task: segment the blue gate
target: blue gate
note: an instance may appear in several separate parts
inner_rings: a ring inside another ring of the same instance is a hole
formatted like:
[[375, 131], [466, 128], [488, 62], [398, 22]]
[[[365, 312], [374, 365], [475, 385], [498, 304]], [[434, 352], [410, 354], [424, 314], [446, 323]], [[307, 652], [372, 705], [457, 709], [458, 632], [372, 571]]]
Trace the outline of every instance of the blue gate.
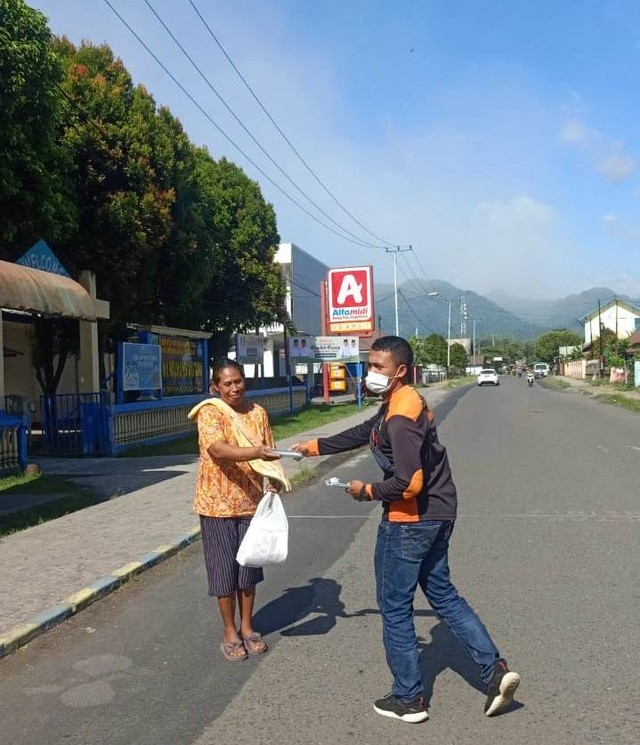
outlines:
[[99, 393], [84, 393], [41, 396], [41, 418], [43, 434], [43, 450], [47, 455], [64, 456], [90, 455], [96, 456], [109, 454], [109, 443], [110, 411], [107, 392]]

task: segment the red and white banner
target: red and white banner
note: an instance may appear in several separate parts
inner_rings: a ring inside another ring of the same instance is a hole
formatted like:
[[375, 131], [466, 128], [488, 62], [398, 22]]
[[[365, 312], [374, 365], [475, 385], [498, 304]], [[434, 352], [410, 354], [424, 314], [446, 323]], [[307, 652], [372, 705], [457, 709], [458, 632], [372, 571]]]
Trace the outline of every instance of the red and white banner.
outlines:
[[329, 271], [327, 280], [328, 290], [328, 334], [338, 334], [353, 333], [364, 334], [371, 333], [375, 327], [374, 303], [373, 298], [373, 272], [371, 266], [334, 269]]

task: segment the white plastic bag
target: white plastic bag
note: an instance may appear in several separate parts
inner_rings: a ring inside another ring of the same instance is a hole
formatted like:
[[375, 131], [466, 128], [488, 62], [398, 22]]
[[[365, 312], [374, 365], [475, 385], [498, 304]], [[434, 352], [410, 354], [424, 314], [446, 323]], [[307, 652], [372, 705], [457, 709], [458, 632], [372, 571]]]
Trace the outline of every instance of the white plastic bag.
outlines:
[[288, 554], [288, 522], [280, 496], [275, 493], [268, 492], [262, 498], [257, 507], [246, 534], [241, 543], [236, 558], [237, 562], [242, 566], [257, 567], [284, 562]]

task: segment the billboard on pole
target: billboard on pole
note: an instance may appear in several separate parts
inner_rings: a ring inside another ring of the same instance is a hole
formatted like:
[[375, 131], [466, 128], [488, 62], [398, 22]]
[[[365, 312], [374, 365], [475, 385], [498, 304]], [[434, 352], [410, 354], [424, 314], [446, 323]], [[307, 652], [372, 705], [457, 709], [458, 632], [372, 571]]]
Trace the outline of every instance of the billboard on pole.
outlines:
[[305, 337], [294, 336], [289, 339], [289, 357], [292, 362], [358, 362], [360, 353], [358, 337], [351, 336], [342, 338], [329, 336]]
[[246, 364], [262, 364], [264, 355], [265, 338], [259, 335], [236, 333], [236, 360], [241, 363]]
[[334, 269], [329, 271], [327, 280], [328, 288], [328, 330], [330, 334], [338, 334], [357, 333], [362, 334], [371, 333], [375, 327], [375, 322], [373, 294], [373, 272], [371, 266]]

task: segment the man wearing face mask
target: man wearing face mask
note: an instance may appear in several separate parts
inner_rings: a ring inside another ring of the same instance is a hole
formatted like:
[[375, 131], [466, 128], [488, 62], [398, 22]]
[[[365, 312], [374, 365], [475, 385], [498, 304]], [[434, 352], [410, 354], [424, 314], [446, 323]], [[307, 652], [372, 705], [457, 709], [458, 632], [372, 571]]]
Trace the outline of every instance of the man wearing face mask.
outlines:
[[293, 449], [307, 456], [332, 454], [348, 451], [369, 444], [373, 455], [383, 472], [383, 480], [372, 484], [352, 479], [346, 491], [357, 501], [381, 501], [383, 513], [378, 532], [374, 560], [378, 603], [381, 611], [386, 658], [394, 680], [391, 693], [374, 702], [374, 710], [381, 715], [412, 723], [428, 720], [413, 615], [414, 595], [419, 584], [431, 606], [479, 668], [482, 679], [487, 687], [485, 714], [491, 716], [504, 710], [512, 701], [520, 680], [517, 673], [510, 671], [480, 619], [451, 583], [448, 562], [448, 547], [456, 516], [457, 496], [445, 447], [439, 443], [434, 417], [423, 398], [407, 383], [414, 356], [407, 340], [394, 336], [377, 339], [371, 347], [366, 385], [369, 390], [383, 396], [383, 403], [378, 413], [368, 421], [330, 437], [296, 444]]

